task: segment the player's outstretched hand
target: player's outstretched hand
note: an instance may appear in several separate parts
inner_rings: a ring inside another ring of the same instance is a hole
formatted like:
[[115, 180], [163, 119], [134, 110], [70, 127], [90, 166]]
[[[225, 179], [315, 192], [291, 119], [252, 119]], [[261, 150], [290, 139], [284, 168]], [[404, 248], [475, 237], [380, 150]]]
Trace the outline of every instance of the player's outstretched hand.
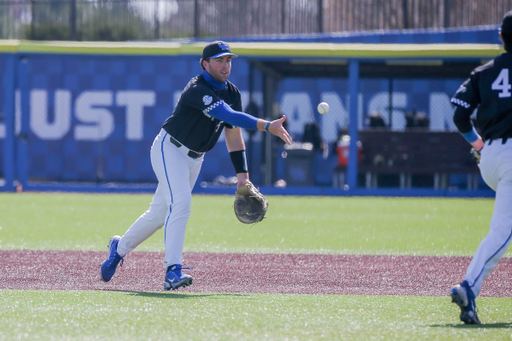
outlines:
[[268, 129], [270, 133], [280, 138], [286, 143], [290, 145], [292, 139], [290, 135], [287, 130], [283, 127], [283, 124], [286, 119], [286, 118], [285, 114], [280, 118], [270, 122], [270, 125]]

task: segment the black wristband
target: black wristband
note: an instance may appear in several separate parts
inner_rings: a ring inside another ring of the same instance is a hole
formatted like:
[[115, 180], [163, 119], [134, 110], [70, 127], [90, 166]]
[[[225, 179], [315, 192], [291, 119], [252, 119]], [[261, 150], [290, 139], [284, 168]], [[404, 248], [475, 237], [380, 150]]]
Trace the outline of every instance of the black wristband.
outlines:
[[242, 150], [238, 151], [229, 152], [231, 160], [237, 174], [240, 173], [248, 173], [247, 159], [245, 150]]
[[269, 132], [270, 121], [267, 121], [265, 124], [264, 129], [265, 131]]

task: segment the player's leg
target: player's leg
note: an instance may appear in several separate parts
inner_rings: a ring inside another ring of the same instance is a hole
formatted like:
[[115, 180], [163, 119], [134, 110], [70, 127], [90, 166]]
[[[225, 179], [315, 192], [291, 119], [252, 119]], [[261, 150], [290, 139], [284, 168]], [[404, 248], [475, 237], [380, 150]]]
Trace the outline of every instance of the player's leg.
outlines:
[[202, 158], [201, 161], [200, 161], [196, 163], [192, 165], [194, 166], [190, 169], [189, 178], [189, 182], [190, 190], [191, 192], [194, 187], [198, 178], [202, 165]]
[[480, 324], [476, 311], [476, 304], [475, 300], [481, 291], [482, 283], [491, 272], [497, 265], [506, 252], [511, 242], [512, 234], [512, 212], [509, 207], [512, 207], [512, 182], [508, 180], [500, 180], [497, 187], [495, 206], [493, 217], [491, 221], [491, 227], [487, 236], [483, 239], [470, 263], [463, 281], [460, 285], [454, 286], [451, 291], [452, 301], [456, 303], [461, 309], [460, 319], [467, 324]]
[[108, 282], [113, 276], [117, 268], [118, 264], [122, 264], [124, 255], [133, 250], [141, 243], [148, 238], [163, 225], [168, 209], [170, 201], [170, 195], [167, 186], [161, 184], [165, 179], [165, 175], [161, 154], [161, 145], [166, 135], [163, 130], [154, 140], [151, 150], [151, 159], [154, 171], [159, 181], [159, 184], [151, 202], [150, 208], [137, 219], [122, 237], [116, 236], [112, 237], [108, 245], [109, 251], [109, 255], [105, 261], [100, 265], [100, 276], [102, 280]]
[[460, 285], [453, 287], [451, 292], [453, 301], [461, 307], [461, 320], [467, 323], [480, 323], [476, 314], [475, 298], [480, 294], [482, 284], [485, 279], [496, 266], [506, 252], [510, 244], [512, 236], [512, 201], [512, 154], [512, 146], [502, 145], [499, 140], [494, 143], [486, 146], [482, 152], [482, 158], [480, 166], [482, 175], [487, 184], [496, 191], [495, 207], [487, 236], [483, 239], [470, 263], [463, 281]]
[[512, 181], [506, 180], [500, 180], [498, 184], [496, 195], [495, 206], [488, 234], [481, 242], [468, 268], [466, 275], [464, 279], [468, 282], [475, 296], [479, 295], [483, 281], [497, 265], [506, 252], [510, 244], [512, 236]]
[[164, 146], [166, 146], [166, 141], [169, 137], [167, 133], [162, 129], [155, 139], [151, 148], [150, 156], [153, 169], [158, 181], [158, 186], [148, 210], [139, 217], [123, 236], [119, 244], [119, 253], [126, 253], [131, 251], [162, 227], [168, 214], [169, 207], [171, 202], [171, 194], [168, 182], [166, 168], [170, 164], [176, 164], [180, 162], [180, 157], [171, 153], [164, 153]]
[[[182, 272], [181, 269], [192, 269], [187, 267], [182, 267], [181, 261], [183, 257], [183, 250], [185, 235], [185, 229], [175, 227], [182, 227], [183, 223], [178, 221], [186, 217], [187, 222], [190, 215], [191, 198], [191, 192], [200, 173], [202, 161], [198, 161], [190, 164], [189, 175], [189, 188], [188, 192], [183, 192], [182, 196], [177, 195], [173, 204], [171, 205], [170, 218], [165, 230], [167, 232], [165, 236], [166, 249], [165, 266], [167, 270], [164, 285], [165, 290], [175, 290], [182, 286], [187, 286], [192, 284], [193, 278], [189, 275]], [[181, 208], [185, 209], [180, 213]], [[171, 214], [173, 212], [176, 214]]]
[[[166, 253], [165, 256], [165, 268], [175, 264], [181, 264], [182, 260], [183, 248], [185, 237], [186, 226], [190, 215], [191, 209], [192, 194], [189, 179], [191, 175], [191, 171], [201, 167], [201, 163], [186, 156], [189, 160], [175, 164], [167, 169], [168, 184], [171, 195], [170, 209], [164, 223], [164, 237]], [[191, 160], [195, 163], [193, 165], [189, 164]]]
[[496, 266], [506, 252], [512, 239], [512, 192], [512, 141], [507, 144], [503, 145], [499, 139], [489, 146], [485, 146], [483, 151], [481, 168], [483, 177], [487, 184], [496, 190], [496, 194], [494, 210], [490, 225], [490, 229], [487, 235], [480, 244], [468, 268], [465, 279], [469, 284], [476, 297], [480, 294], [482, 284], [485, 279]]
[[126, 254], [133, 250], [162, 226], [168, 209], [165, 198], [165, 188], [159, 185], [156, 191], [149, 209], [134, 222], [122, 237], [116, 235], [111, 238], [108, 245], [109, 251], [109, 256], [100, 266], [100, 276], [102, 280], [107, 282], [114, 276], [118, 264], [123, 264], [123, 259]]
[[176, 289], [182, 286], [186, 286], [192, 284], [192, 277], [181, 272], [183, 256], [183, 250], [185, 239], [186, 226], [190, 215], [192, 195], [191, 179], [197, 179], [202, 163], [202, 158], [196, 159], [190, 158], [187, 154], [187, 150], [183, 148], [178, 148], [170, 142], [164, 145], [164, 155], [174, 155], [175, 158], [180, 158], [179, 162], [168, 164], [165, 170], [167, 182], [170, 194], [170, 204], [168, 215], [165, 219], [164, 226], [165, 260], [164, 266], [167, 270], [164, 286], [166, 290]]
[[152, 235], [163, 226], [168, 209], [167, 198], [169, 195], [167, 187], [159, 183], [148, 210], [141, 215], [130, 227], [122, 237], [118, 245], [118, 253], [122, 256], [133, 250], [144, 241]]

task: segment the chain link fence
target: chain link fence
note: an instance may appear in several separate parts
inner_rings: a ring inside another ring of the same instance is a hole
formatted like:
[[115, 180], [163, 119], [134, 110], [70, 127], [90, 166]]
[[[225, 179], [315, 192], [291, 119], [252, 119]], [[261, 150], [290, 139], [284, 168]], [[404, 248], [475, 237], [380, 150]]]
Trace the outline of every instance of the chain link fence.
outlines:
[[235, 37], [253, 35], [308, 34], [332, 32], [459, 27], [500, 24], [504, 13], [512, 8], [512, 0], [496, 0], [491, 2], [483, 0], [466, 1], [462, 0], [361, 0], [357, 1], [351, 0], [103, 0], [95, 1], [73, 0], [21, 0], [17, 1], [0, 1], [0, 39], [66, 40], [89, 41], [118, 41], [164, 39], [222, 37]]

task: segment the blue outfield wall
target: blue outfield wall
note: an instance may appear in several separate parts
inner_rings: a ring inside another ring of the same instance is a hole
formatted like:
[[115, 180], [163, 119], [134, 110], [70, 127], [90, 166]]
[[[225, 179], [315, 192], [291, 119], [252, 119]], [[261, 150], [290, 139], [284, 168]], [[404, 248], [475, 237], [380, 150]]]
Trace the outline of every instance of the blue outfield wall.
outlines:
[[[188, 81], [200, 72], [197, 57], [157, 57], [38, 55], [28, 55], [22, 64], [17, 58], [19, 69], [18, 76], [26, 68], [27, 93], [18, 86], [16, 101], [16, 135], [28, 129], [28, 175], [31, 180], [58, 181], [96, 181], [100, 175], [103, 182], [156, 182], [149, 159], [149, 150], [153, 140], [165, 120], [172, 112], [181, 91]], [[217, 159], [216, 154], [227, 154], [222, 142], [206, 158], [203, 176], [211, 177], [215, 174], [227, 174], [224, 159]], [[242, 62], [237, 65], [237, 71], [231, 79], [243, 89], [247, 87], [247, 63]], [[2, 149], [6, 133], [5, 124], [2, 119], [0, 126]], [[5, 64], [6, 55], [0, 55], [0, 63]], [[6, 70], [1, 69], [0, 77], [4, 78]], [[22, 116], [21, 111], [30, 113]], [[21, 105], [28, 105], [25, 111]], [[4, 168], [2, 158], [0, 169]], [[0, 100], [5, 103], [5, 97]]]
[[[164, 120], [171, 114], [183, 88], [191, 78], [200, 72], [197, 55], [161, 56], [127, 56], [43, 54], [0, 54], [0, 89], [4, 94], [17, 89], [11, 104], [8, 96], [0, 96], [0, 108], [16, 107], [15, 117], [0, 116], [0, 174], [9, 181], [0, 190], [13, 190], [10, 179], [30, 179], [24, 190], [52, 190], [118, 192], [150, 192], [154, 190], [155, 179], [149, 159], [149, 149]], [[288, 116], [288, 128], [296, 140], [301, 140], [305, 123], [318, 122], [324, 139], [332, 146], [336, 141], [339, 129], [347, 128], [350, 114], [349, 95], [351, 89], [347, 78], [312, 79], [308, 78], [282, 79], [276, 96], [282, 112]], [[401, 130], [405, 124], [404, 113], [412, 109], [429, 113], [436, 110], [436, 117], [431, 117], [431, 128], [435, 130], [455, 130], [451, 117], [453, 109], [448, 100], [464, 79], [412, 79], [393, 81], [393, 129]], [[420, 43], [458, 42], [463, 43], [498, 43], [486, 40], [498, 35], [495, 26], [461, 31], [378, 32], [305, 36], [265, 37], [261, 41], [275, 40], [327, 42]], [[483, 187], [476, 191], [411, 189], [352, 189], [347, 191], [331, 187], [332, 171], [336, 164], [337, 158], [331, 147], [327, 160], [316, 156], [315, 187], [264, 188], [267, 194], [319, 195], [492, 196], [493, 192]], [[234, 172], [222, 137], [216, 147], [206, 155], [203, 167], [194, 192], [232, 194], [233, 189], [220, 186], [203, 186], [214, 181], [218, 176], [231, 177]], [[359, 79], [358, 128], [363, 128], [368, 113], [386, 109], [389, 86], [389, 79]], [[249, 63], [251, 56], [234, 59], [230, 80], [241, 89], [244, 106], [249, 102]], [[259, 132], [254, 135], [254, 148], [249, 156], [252, 169], [258, 170], [262, 160], [261, 149], [263, 133]], [[319, 101], [330, 102], [332, 115], [319, 115], [314, 108]], [[284, 160], [278, 155], [276, 161], [276, 179], [284, 177]], [[261, 172], [253, 171], [251, 177], [258, 186], [262, 183]], [[24, 167], [24, 160], [17, 157], [26, 148], [28, 164]], [[5, 128], [14, 119], [14, 132]], [[256, 91], [256, 101], [261, 102], [262, 94]], [[245, 41], [260, 41], [257, 36]], [[26, 139], [20, 139], [20, 133], [26, 133]], [[27, 174], [18, 171], [25, 168]], [[14, 63], [14, 70], [9, 69]]]
[[[171, 114], [182, 90], [190, 78], [199, 73], [196, 57], [132, 57], [28, 55], [23, 63], [18, 62], [19, 71], [27, 73], [27, 78], [19, 77], [20, 86], [16, 98], [16, 136], [21, 131], [27, 132], [27, 142], [17, 143], [18, 148], [28, 148], [28, 175], [30, 179], [52, 181], [96, 181], [99, 177], [106, 182], [145, 182], [156, 181], [149, 160], [149, 149], [164, 120]], [[283, 114], [287, 115], [287, 127], [297, 141], [301, 140], [305, 123], [318, 122], [324, 139], [331, 145], [336, 140], [339, 129], [348, 127], [349, 117], [349, 81], [345, 79], [299, 79], [284, 79], [277, 96]], [[395, 96], [393, 125], [400, 130], [405, 124], [404, 113], [413, 108], [430, 113], [433, 99], [437, 98], [444, 113], [437, 115], [430, 125], [437, 130], [455, 129], [451, 120], [452, 108], [449, 99], [462, 80], [410, 80], [396, 81], [394, 85]], [[360, 120], [358, 125], [362, 128], [365, 115], [373, 111], [386, 111], [389, 81], [385, 79], [360, 80]], [[213, 181], [218, 175], [231, 176], [233, 171], [222, 137], [216, 147], [206, 155], [200, 181]], [[235, 60], [231, 81], [239, 87], [243, 95], [243, 103], [248, 104], [248, 63], [243, 57]], [[331, 115], [319, 115], [314, 108], [319, 101], [327, 101], [331, 107]], [[320, 167], [317, 181], [318, 185], [328, 185], [330, 168]], [[253, 138], [258, 146], [261, 142], [263, 133], [257, 132]], [[251, 153], [251, 163], [258, 162], [259, 153]], [[336, 159], [331, 149], [327, 163]], [[2, 129], [5, 137], [5, 124], [1, 124]]]

